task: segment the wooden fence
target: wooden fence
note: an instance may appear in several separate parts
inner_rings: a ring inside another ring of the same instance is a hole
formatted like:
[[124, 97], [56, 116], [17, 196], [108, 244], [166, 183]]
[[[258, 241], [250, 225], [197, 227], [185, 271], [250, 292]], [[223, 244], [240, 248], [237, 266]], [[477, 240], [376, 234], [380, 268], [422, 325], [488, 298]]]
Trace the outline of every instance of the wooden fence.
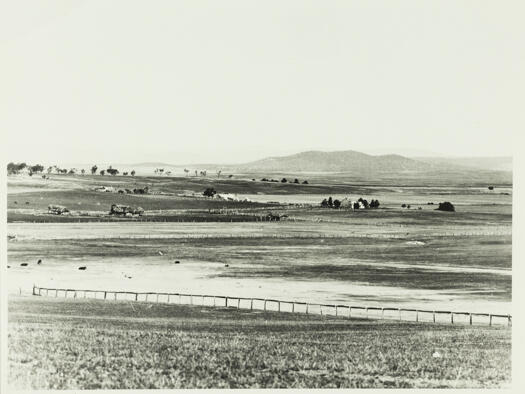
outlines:
[[512, 325], [512, 318], [510, 314], [498, 314], [433, 310], [427, 310], [408, 308], [377, 307], [336, 304], [327, 304], [260, 298], [253, 298], [199, 294], [118, 291], [110, 290], [51, 288], [38, 287], [34, 284], [32, 294], [36, 296], [44, 296], [72, 298], [87, 298], [109, 300], [120, 300], [162, 303], [172, 303], [192, 305], [220, 307], [229, 307], [241, 309], [310, 314], [323, 317], [346, 318], [358, 318], [423, 322], [459, 324], [487, 324], [491, 326], [495, 324], [501, 324]]

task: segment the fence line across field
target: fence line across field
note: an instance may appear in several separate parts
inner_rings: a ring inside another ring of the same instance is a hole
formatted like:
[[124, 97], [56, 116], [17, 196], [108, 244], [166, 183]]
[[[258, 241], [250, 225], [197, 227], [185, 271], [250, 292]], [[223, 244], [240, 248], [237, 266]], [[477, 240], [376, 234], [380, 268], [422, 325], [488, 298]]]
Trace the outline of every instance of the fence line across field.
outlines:
[[[475, 323], [484, 323], [490, 326], [503, 320], [511, 327], [513, 317], [509, 314], [496, 314], [472, 312], [464, 312], [407, 308], [360, 306], [337, 304], [326, 304], [252, 297], [246, 297], [200, 294], [157, 292], [142, 292], [103, 290], [55, 288], [47, 288], [34, 285], [32, 294], [36, 296], [52, 296], [57, 297], [62, 293], [65, 298], [85, 298], [122, 300], [162, 303], [174, 303], [192, 305], [220, 307], [231, 307], [239, 309], [286, 312], [318, 315], [327, 317], [344, 318], [349, 319], [353, 317], [371, 319], [442, 323], [463, 323], [474, 324], [474, 317], [482, 317], [487, 318], [482, 322], [478, 321]], [[462, 316], [464, 321], [459, 320]]]

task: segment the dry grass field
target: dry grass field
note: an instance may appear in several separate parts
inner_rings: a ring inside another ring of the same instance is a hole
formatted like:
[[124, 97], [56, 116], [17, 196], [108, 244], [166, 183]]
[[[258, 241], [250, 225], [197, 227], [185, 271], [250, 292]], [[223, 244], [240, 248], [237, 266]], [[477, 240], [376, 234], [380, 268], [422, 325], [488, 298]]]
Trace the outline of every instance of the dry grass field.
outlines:
[[506, 387], [510, 385], [510, 330], [506, 328], [475, 327], [358, 320], [322, 320], [318, 317], [286, 313], [254, 312], [232, 309], [91, 300], [69, 300], [14, 296], [9, 298], [9, 385], [14, 388], [55, 389], [136, 389], [171, 388], [363, 388], [378, 387], [409, 388], [485, 388]]
[[[512, 185], [505, 180], [455, 177], [452, 181], [431, 176], [418, 184], [415, 178], [361, 180], [340, 174], [308, 174], [309, 185], [260, 182], [261, 174], [249, 174], [237, 179], [166, 177], [52, 176], [50, 180], [20, 176], [8, 179], [8, 240], [10, 386], [43, 389], [149, 388], [400, 387], [507, 387], [510, 383], [510, 329], [503, 327], [468, 326], [379, 321], [324, 319], [287, 313], [255, 312], [218, 308], [89, 300], [64, 300], [12, 295], [16, 293], [29, 294], [32, 284], [51, 287], [179, 291], [352, 304], [508, 313], [512, 296]], [[380, 199], [380, 209], [352, 210], [320, 208], [320, 201], [327, 197]], [[142, 218], [114, 218], [107, 214], [112, 203], [140, 206], [146, 210]], [[216, 200], [198, 196], [207, 187], [249, 198], [250, 202]], [[133, 195], [93, 191], [101, 185], [119, 188], [150, 187], [151, 195]], [[66, 205], [73, 213], [68, 217], [47, 214], [49, 204]], [[457, 212], [440, 212], [435, 209], [441, 201], [453, 201]], [[287, 215], [278, 222], [265, 222], [260, 219], [268, 213]], [[492, 192], [487, 189], [488, 182], [497, 187]], [[290, 174], [269, 174], [276, 178]]]

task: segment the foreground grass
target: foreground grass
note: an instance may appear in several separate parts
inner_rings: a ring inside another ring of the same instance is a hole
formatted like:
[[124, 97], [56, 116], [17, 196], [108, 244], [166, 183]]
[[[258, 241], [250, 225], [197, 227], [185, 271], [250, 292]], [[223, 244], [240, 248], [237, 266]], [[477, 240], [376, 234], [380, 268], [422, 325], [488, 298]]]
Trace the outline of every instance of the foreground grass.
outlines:
[[[34, 297], [10, 297], [9, 302], [9, 385], [14, 388], [57, 389], [219, 388], [320, 387], [500, 387], [509, 385], [511, 369], [510, 360], [511, 341], [509, 329], [461, 327], [395, 322], [379, 322], [359, 320], [322, 320], [313, 316], [242, 311], [231, 309], [107, 301], [50, 299]], [[441, 357], [432, 357], [436, 351]]]

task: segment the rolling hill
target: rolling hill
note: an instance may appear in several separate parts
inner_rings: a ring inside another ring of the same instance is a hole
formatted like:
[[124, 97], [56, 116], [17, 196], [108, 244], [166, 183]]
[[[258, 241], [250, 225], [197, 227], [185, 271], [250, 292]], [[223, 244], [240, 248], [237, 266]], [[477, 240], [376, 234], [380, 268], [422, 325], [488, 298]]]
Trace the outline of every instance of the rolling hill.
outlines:
[[350, 150], [345, 151], [335, 151], [331, 152], [315, 151], [309, 151], [287, 156], [277, 157], [272, 157], [236, 166], [238, 169], [257, 171], [294, 171], [317, 172], [365, 172], [414, 171], [429, 170], [433, 168], [433, 164], [411, 159], [398, 155], [372, 155]]

